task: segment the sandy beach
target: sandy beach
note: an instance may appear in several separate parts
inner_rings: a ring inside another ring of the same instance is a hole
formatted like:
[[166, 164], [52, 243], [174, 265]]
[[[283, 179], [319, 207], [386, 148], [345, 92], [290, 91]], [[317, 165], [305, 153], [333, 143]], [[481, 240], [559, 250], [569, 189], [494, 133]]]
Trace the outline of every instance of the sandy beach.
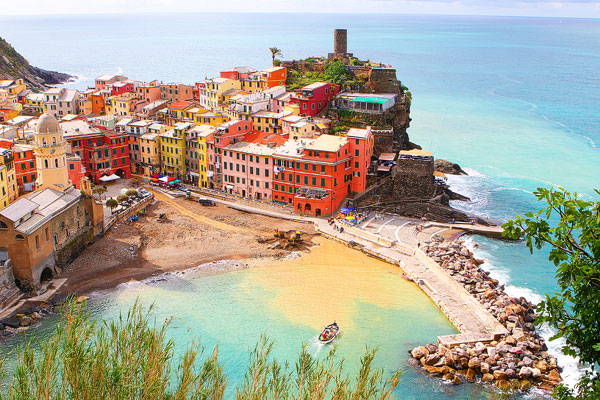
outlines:
[[[222, 260], [240, 260], [284, 257], [294, 250], [307, 251], [313, 245], [312, 238], [315, 234], [312, 224], [278, 219], [239, 211], [220, 204], [213, 207], [204, 207], [195, 202], [171, 198], [158, 194], [155, 202], [147, 208], [148, 213], [137, 222], [118, 222], [100, 239], [87, 248], [63, 272], [61, 276], [68, 279], [60, 293], [81, 295], [92, 291], [109, 289], [131, 280], [140, 280], [167, 272], [183, 270], [207, 263]], [[274, 247], [273, 233], [276, 228], [282, 231], [298, 230], [303, 232], [303, 242], [299, 247], [287, 250]], [[167, 213], [167, 222], [159, 223], [156, 218], [162, 213]]]

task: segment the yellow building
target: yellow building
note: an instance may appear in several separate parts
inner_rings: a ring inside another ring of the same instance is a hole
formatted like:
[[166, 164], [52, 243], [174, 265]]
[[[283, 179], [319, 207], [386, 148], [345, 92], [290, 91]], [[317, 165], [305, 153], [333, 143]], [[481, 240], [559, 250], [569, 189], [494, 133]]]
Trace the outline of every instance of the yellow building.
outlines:
[[238, 80], [226, 78], [214, 78], [206, 81], [206, 89], [207, 105], [214, 110], [219, 110], [219, 106], [223, 101], [223, 93], [231, 89], [241, 89], [241, 82]]
[[36, 188], [42, 190], [49, 187], [62, 193], [68, 188], [72, 186], [68, 176], [68, 172], [66, 164], [67, 143], [64, 139], [62, 129], [54, 116], [50, 114], [43, 114], [38, 121], [35, 138], [34, 151], [38, 173]]
[[160, 139], [160, 152], [162, 173], [176, 178], [180, 178], [186, 175], [187, 171], [185, 166], [186, 152], [186, 132], [194, 125], [191, 123], [181, 122], [174, 125], [174, 128], [167, 131], [159, 135]]
[[136, 93], [127, 92], [122, 94], [109, 97], [107, 101], [106, 112], [110, 114], [122, 116], [129, 116], [133, 115], [134, 108], [134, 104], [137, 100], [138, 96]]
[[18, 94], [26, 90], [26, 86], [23, 79], [21, 78], [14, 80], [0, 80], [0, 100], [5, 101], [9, 101], [14, 103], [18, 103]]
[[291, 114], [289, 112], [279, 113], [275, 113], [267, 111], [260, 111], [250, 115], [250, 118], [253, 123], [253, 128], [260, 131], [270, 133], [280, 134], [282, 131], [281, 118]]
[[198, 187], [208, 187], [209, 164], [211, 164], [208, 159], [207, 150], [208, 142], [212, 139], [213, 135], [217, 130], [215, 126], [203, 124], [205, 125], [201, 125], [195, 126], [188, 131], [188, 135], [196, 139], [198, 144], [197, 148], [198, 154], [199, 174]]
[[211, 125], [214, 127], [220, 126], [219, 125], [229, 121], [229, 117], [219, 112], [203, 112], [201, 113], [197, 113], [193, 115], [193, 120], [196, 125]]
[[145, 176], [149, 176], [160, 171], [161, 163], [161, 158], [159, 133], [147, 133], [140, 136], [139, 141], [140, 148], [141, 164], [143, 167], [143, 173]]
[[9, 192], [9, 184], [8, 180], [9, 174], [9, 169], [6, 161], [6, 157], [0, 155], [0, 209], [2, 209], [9, 205], [10, 201]]

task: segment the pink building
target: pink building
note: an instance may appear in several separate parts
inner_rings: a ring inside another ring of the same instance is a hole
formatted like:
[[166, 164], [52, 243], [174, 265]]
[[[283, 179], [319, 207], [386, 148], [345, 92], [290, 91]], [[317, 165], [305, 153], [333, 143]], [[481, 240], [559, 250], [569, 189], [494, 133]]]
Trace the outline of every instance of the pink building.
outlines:
[[227, 146], [223, 150], [223, 177], [222, 190], [229, 193], [233, 193], [259, 200], [271, 201], [272, 195], [272, 191], [273, 161], [272, 156], [274, 149], [266, 145], [241, 141]]
[[272, 100], [271, 110], [275, 113], [280, 113], [284, 111], [285, 111], [285, 106], [290, 102], [291, 94], [290, 92], [286, 92], [284, 93], [274, 97]]

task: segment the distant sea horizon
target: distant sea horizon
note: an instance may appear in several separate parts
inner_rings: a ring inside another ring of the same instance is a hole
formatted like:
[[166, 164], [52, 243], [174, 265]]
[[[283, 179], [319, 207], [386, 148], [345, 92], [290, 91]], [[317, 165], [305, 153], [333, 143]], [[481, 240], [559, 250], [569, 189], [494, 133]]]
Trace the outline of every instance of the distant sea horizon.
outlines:
[[[360, 58], [391, 64], [396, 68], [398, 78], [412, 93], [411, 125], [408, 131], [411, 141], [434, 153], [435, 157], [459, 163], [470, 176], [448, 177], [452, 189], [471, 198], [467, 203], [454, 202], [457, 208], [502, 221], [541, 207], [532, 194], [537, 187], [562, 186], [588, 199], [596, 199], [592, 189], [600, 184], [600, 39], [600, 25], [597, 18], [524, 17], [382, 14], [179, 14], [162, 15], [152, 13], [140, 15], [125, 14], [28, 16], [0, 16], [0, 34], [35, 66], [79, 76], [79, 80], [66, 86], [82, 89], [93, 85], [94, 78], [104, 73], [118, 73], [140, 81], [160, 80], [190, 83], [218, 75], [219, 71], [243, 64], [262, 70], [272, 62], [268, 47], [281, 47], [285, 60], [325, 55], [333, 48], [333, 28], [348, 28], [348, 50]], [[473, 236], [466, 239], [477, 255], [486, 259], [485, 267], [506, 286], [510, 294], [538, 301], [547, 293], [557, 291], [554, 266], [547, 261], [547, 250], [530, 255], [523, 244]], [[571, 358], [559, 357], [567, 382], [573, 383], [577, 376], [577, 365]], [[554, 354], [558, 354], [558, 343], [548, 343]], [[433, 389], [432, 399], [444, 391]]]

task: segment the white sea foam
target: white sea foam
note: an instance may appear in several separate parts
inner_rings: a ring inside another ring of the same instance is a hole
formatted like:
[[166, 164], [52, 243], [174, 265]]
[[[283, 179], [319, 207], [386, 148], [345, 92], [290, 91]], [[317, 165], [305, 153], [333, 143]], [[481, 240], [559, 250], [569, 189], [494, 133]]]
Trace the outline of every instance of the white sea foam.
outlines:
[[[529, 301], [537, 304], [543, 300], [543, 296], [528, 288], [515, 285], [510, 283], [512, 279], [510, 275], [510, 270], [493, 264], [486, 258], [487, 254], [477, 247], [475, 240], [470, 235], [464, 238], [464, 245], [473, 253], [475, 257], [484, 261], [481, 265], [482, 269], [488, 272], [493, 279], [497, 279], [499, 283], [505, 285], [505, 292], [510, 296], [518, 298], [523, 297]], [[561, 350], [565, 343], [564, 339], [559, 339], [552, 341], [549, 340], [556, 332], [546, 324], [538, 328], [541, 337], [543, 337], [548, 347], [548, 352], [557, 359], [557, 364], [563, 368], [561, 375], [566, 385], [573, 388], [582, 375], [585, 370], [580, 367], [577, 359], [563, 354]]]

